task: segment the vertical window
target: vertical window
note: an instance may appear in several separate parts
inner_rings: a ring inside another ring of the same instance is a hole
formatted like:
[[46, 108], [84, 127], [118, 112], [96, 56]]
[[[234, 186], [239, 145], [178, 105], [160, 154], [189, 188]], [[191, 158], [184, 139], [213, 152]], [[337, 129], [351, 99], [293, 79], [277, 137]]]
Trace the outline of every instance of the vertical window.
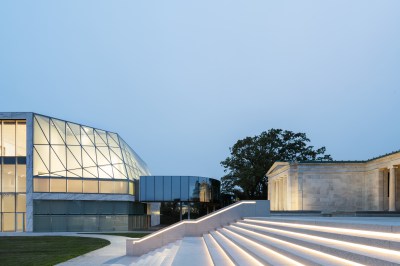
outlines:
[[26, 192], [26, 165], [24, 164], [18, 164], [17, 167], [17, 171], [16, 188], [16, 192]]
[[2, 138], [3, 152], [3, 156], [14, 156], [16, 155], [15, 148], [15, 121], [3, 121], [2, 132]]
[[15, 164], [3, 164], [2, 169], [2, 192], [15, 192]]
[[26, 122], [24, 121], [17, 121], [16, 130], [16, 156], [26, 156]]

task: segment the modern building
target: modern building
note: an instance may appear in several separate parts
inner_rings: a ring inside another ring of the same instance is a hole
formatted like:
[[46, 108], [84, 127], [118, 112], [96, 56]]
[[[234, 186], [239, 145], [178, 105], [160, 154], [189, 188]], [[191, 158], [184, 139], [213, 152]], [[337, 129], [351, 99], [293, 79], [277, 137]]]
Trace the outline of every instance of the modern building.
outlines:
[[159, 219], [159, 204], [139, 201], [140, 175], [144, 181], [150, 174], [147, 165], [123, 139], [115, 133], [34, 113], [0, 113], [0, 231], [98, 231], [131, 230], [137, 228], [147, 228], [150, 224], [155, 225]]
[[271, 202], [271, 211], [311, 210], [332, 212], [379, 211], [400, 211], [400, 172], [398, 168], [400, 164], [400, 150], [383, 156], [364, 161], [335, 161], [321, 162], [317, 161], [293, 162], [277, 162], [267, 171], [268, 181], [268, 197]]

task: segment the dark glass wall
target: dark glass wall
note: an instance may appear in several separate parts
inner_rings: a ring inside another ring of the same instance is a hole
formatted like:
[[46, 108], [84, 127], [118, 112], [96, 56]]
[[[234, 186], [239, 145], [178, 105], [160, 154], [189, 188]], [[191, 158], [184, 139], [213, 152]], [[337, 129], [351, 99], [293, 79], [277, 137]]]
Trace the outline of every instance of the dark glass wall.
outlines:
[[147, 215], [146, 204], [130, 202], [116, 201], [90, 201], [68, 200], [34, 200], [33, 217], [34, 231], [42, 231], [46, 232], [53, 231], [106, 231], [125, 231], [137, 229], [145, 229], [149, 227], [150, 223], [150, 216]]
[[174, 201], [197, 202], [209, 202], [211, 203], [219, 201], [220, 189], [220, 181], [212, 178], [188, 176], [141, 176], [139, 185], [140, 191], [140, 201], [145, 202], [169, 202]]

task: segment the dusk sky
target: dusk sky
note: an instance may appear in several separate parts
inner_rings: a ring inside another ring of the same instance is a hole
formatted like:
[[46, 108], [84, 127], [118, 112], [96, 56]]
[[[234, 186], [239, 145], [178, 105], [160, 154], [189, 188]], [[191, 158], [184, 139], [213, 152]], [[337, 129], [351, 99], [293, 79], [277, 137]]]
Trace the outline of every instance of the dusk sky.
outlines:
[[271, 128], [279, 128], [306, 133], [315, 147], [325, 146], [335, 160], [363, 160], [400, 149], [400, 1], [337, 0], [333, 1], [215, 1], [31, 1], [1, 0], [0, 5], [0, 111], [30, 111], [119, 133], [124, 140], [145, 160], [154, 175], [196, 175], [219, 178], [224, 174], [220, 162], [229, 155], [229, 149], [238, 139], [259, 134]]

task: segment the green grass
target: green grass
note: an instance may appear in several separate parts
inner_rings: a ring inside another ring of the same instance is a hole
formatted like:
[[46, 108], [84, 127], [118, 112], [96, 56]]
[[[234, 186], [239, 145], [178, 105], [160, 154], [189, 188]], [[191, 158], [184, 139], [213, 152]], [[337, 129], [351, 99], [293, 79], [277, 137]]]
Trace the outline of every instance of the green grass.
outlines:
[[90, 234], [97, 234], [108, 235], [123, 236], [133, 238], [140, 238], [145, 236], [151, 233], [133, 233], [127, 232], [125, 233], [87, 233]]
[[17, 236], [13, 237], [0, 237], [0, 265], [16, 265], [20, 266], [25, 265], [54, 265], [84, 254], [108, 245], [111, 243], [107, 240], [95, 238], [59, 236], [30, 236], [28, 237]]

